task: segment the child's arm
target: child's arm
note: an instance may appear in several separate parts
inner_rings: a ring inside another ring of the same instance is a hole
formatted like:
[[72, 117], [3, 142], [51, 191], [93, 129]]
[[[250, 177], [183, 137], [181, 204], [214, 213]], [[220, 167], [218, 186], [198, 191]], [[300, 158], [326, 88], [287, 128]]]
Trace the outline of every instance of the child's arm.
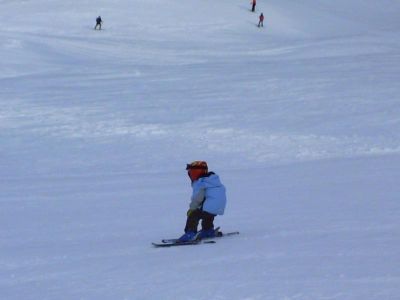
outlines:
[[193, 184], [193, 192], [191, 197], [190, 210], [193, 210], [200, 209], [205, 199], [205, 189], [200, 182]]

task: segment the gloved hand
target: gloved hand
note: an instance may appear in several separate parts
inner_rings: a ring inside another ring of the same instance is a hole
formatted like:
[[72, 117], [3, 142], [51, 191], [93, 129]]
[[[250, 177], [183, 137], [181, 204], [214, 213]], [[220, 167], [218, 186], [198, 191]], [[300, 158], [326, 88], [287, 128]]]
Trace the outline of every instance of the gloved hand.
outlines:
[[189, 209], [187, 212], [187, 217], [189, 217], [194, 211], [195, 210]]

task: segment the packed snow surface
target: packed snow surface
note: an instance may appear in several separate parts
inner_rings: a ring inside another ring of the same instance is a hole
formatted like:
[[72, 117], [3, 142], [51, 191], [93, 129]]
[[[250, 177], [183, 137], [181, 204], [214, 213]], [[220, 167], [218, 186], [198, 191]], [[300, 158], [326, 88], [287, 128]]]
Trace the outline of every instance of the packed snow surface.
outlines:
[[[226, 0], [121, 0], [109, 1], [69, 0], [0, 0], [0, 298], [6, 300], [143, 300], [151, 299], [236, 300], [398, 300], [400, 295], [400, 2], [395, 0], [258, 0], [255, 13], [250, 12], [250, 1]], [[214, 244], [158, 249], [152, 247], [150, 243], [182, 235], [191, 190], [184, 166], [192, 160], [207, 160], [211, 170], [219, 174], [228, 191], [226, 215], [217, 217], [215, 224], [225, 231], [240, 231], [240, 235], [219, 240]], [[93, 30], [98, 14], [103, 18], [103, 30]], [[258, 16], [262, 11], [265, 16], [264, 28], [257, 28]]]

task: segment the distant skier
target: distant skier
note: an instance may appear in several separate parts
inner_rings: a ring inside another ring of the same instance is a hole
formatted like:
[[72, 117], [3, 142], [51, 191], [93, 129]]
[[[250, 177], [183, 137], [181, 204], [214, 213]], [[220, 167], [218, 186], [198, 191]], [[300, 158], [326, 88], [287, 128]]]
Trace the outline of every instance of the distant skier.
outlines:
[[[185, 229], [185, 233], [179, 238], [178, 242], [184, 242], [192, 240], [215, 236], [214, 224], [213, 223], [216, 215], [223, 215], [226, 204], [226, 191], [224, 186], [221, 182], [218, 175], [213, 172], [208, 172], [208, 167], [206, 161], [195, 161], [187, 165], [186, 169], [190, 178], [193, 191], [192, 192], [191, 200], [187, 214], [187, 219]], [[197, 228], [200, 221], [202, 219], [201, 227], [202, 227], [201, 231], [197, 232]]]
[[259, 20], [258, 27], [261, 27], [259, 26], [263, 27], [264, 16], [262, 12], [259, 17]]
[[252, 0], [251, 3], [252, 7], [251, 11], [254, 12], [255, 12], [256, 2], [256, 0]]
[[101, 31], [102, 22], [103, 22], [101, 18], [101, 16], [98, 16], [96, 19], [96, 24], [94, 28], [96, 30], [98, 26]]

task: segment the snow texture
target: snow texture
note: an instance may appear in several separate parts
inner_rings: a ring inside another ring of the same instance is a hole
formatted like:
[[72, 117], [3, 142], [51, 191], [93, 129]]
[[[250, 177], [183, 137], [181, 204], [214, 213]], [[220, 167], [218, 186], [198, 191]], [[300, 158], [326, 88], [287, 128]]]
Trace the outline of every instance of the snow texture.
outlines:
[[[400, 84], [400, 2], [395, 0], [268, 0], [258, 0], [255, 14], [251, 12], [249, 1], [216, 0], [121, 0], [109, 1], [69, 0], [0, 0], [0, 298], [6, 300], [148, 300], [153, 299], [192, 300], [398, 300], [400, 293]], [[206, 160], [227, 187], [228, 205], [224, 216], [216, 218], [216, 225], [227, 231], [240, 231], [240, 235], [220, 240], [213, 244], [157, 249], [150, 243], [182, 235], [191, 190], [184, 166], [194, 160]], [[93, 30], [98, 14], [103, 18], [103, 30]], [[265, 17], [264, 28], [257, 28], [258, 16], [262, 11]]]

